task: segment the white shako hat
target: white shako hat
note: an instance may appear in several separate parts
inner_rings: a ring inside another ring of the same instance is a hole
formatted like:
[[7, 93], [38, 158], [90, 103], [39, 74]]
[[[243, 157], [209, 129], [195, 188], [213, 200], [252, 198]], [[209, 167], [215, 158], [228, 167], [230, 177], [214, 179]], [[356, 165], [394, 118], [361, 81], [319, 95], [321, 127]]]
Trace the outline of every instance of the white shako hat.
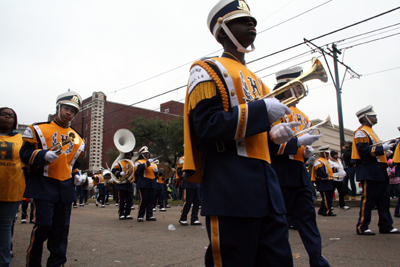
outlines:
[[283, 85], [298, 77], [303, 73], [303, 68], [300, 66], [296, 66], [298, 67], [294, 67], [286, 69], [276, 72], [275, 77], [276, 75], [277, 84], [274, 89], [277, 88], [281, 87]]
[[319, 147], [318, 151], [321, 152], [328, 152], [329, 154], [329, 145], [327, 145]]
[[68, 91], [64, 93], [59, 95], [56, 102], [57, 106], [62, 105], [69, 105], [74, 107], [77, 109], [77, 113], [80, 111], [82, 103], [82, 99], [81, 96], [77, 93], [73, 91]]
[[148, 153], [150, 153], [147, 146], [143, 146], [139, 151], [139, 154]]
[[222, 27], [226, 33], [233, 43], [238, 47], [238, 51], [245, 53], [250, 52], [254, 50], [254, 45], [252, 45], [252, 50], [248, 50], [241, 45], [236, 39], [225, 24], [234, 19], [241, 17], [250, 17], [253, 21], [256, 26], [257, 22], [256, 19], [251, 15], [249, 6], [247, 4], [244, 0], [234, 0], [236, 1], [228, 0], [221, 0], [213, 7], [208, 16], [207, 23], [209, 29], [218, 42], [218, 34]]
[[356, 113], [357, 118], [360, 119], [368, 115], [377, 115], [374, 110], [372, 105], [368, 105], [368, 106], [362, 109], [357, 112]]

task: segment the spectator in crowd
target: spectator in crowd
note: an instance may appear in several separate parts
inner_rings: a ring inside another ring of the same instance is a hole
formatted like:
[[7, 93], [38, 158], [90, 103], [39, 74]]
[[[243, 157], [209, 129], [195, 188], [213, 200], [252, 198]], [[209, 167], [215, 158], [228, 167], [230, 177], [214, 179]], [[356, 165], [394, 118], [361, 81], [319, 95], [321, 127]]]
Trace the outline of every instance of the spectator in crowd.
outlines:
[[[400, 177], [400, 166], [399, 168], [400, 162], [400, 141], [398, 141], [394, 150], [393, 160], [392, 164], [396, 166], [394, 176], [396, 177]], [[398, 201], [396, 205], [394, 213], [394, 217], [399, 218], [400, 218], [400, 211], [399, 213], [400, 207], [400, 192], [398, 195]], [[398, 128], [400, 132], [400, 127], [398, 127]]]
[[400, 186], [399, 188], [400, 181], [400, 177], [395, 175], [396, 169], [396, 167], [392, 159], [388, 159], [388, 165], [387, 170], [389, 178], [389, 185], [390, 197], [391, 199], [396, 198], [397, 198], [400, 192]]
[[339, 157], [339, 155], [337, 151], [333, 150], [330, 153], [330, 159], [329, 159], [331, 166], [336, 168], [337, 172], [333, 172], [333, 178], [334, 190], [337, 189], [339, 197], [339, 207], [342, 209], [346, 209], [344, 210], [350, 209], [350, 207], [345, 205], [344, 197], [344, 193], [343, 180], [346, 175], [342, 161]]

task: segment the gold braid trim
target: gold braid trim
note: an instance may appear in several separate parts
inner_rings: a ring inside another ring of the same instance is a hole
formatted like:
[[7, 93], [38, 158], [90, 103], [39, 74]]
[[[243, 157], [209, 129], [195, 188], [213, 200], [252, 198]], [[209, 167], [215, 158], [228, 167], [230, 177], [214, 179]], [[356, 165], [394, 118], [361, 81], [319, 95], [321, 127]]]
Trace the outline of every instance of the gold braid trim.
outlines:
[[216, 94], [216, 84], [212, 81], [206, 81], [208, 82], [203, 82], [197, 85], [196, 87], [191, 93], [189, 97], [188, 104], [188, 109], [189, 111], [193, 110], [200, 101], [204, 99], [209, 99], [215, 96]]
[[[226, 113], [229, 109], [229, 102], [228, 97], [225, 86], [215, 71], [207, 64], [203, 61], [200, 60], [196, 61], [192, 64], [191, 68], [196, 65], [198, 65], [204, 69], [208, 73], [215, 83], [220, 92], [222, 100], [222, 104], [225, 112], [226, 110]], [[197, 101], [196, 105], [198, 103]]]

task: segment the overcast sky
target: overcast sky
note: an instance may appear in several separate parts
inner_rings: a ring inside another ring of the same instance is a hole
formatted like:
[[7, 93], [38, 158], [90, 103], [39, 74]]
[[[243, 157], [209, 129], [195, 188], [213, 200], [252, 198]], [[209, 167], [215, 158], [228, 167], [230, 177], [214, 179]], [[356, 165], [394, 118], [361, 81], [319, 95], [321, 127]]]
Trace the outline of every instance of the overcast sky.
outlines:
[[[47, 120], [48, 114], [54, 113], [56, 96], [70, 89], [76, 91], [85, 99], [97, 90], [106, 93], [109, 101], [151, 109], [157, 109], [161, 103], [171, 100], [183, 101], [185, 92], [184, 88], [136, 105], [136, 103], [186, 84], [190, 63], [203, 56], [221, 54], [221, 47], [209, 32], [206, 21], [208, 13], [217, 1], [207, 0], [197, 1], [189, 0], [105, 1], [99, 0], [43, 1], [2, 0], [0, 4], [0, 86], [2, 94], [0, 106], [9, 106], [17, 111], [19, 123], [28, 124]], [[370, 0], [284, 0], [280, 1], [258, 0], [248, 0], [251, 12], [258, 21], [257, 29], [256, 50], [246, 55], [247, 62], [260, 59], [247, 65], [271, 88], [276, 84], [274, 72], [300, 64], [306, 72], [310, 67], [312, 57], [321, 53], [311, 53], [311, 47], [304, 44], [268, 57], [266, 56], [301, 43], [304, 39], [314, 39], [313, 44], [326, 48], [335, 42], [343, 52], [338, 58], [358, 74], [362, 75], [360, 79], [351, 79], [344, 66], [339, 65], [339, 78], [343, 84], [342, 103], [343, 107], [344, 127], [353, 130], [359, 126], [355, 113], [360, 109], [370, 104], [374, 106], [379, 122], [374, 128], [381, 139], [389, 139], [400, 135], [396, 128], [400, 125], [398, 92], [400, 69], [400, 25], [379, 31], [375, 30], [400, 23], [400, 9], [350, 28], [316, 39], [315, 38], [380, 14], [400, 6], [399, 0], [374, 1]], [[330, 77], [328, 83], [314, 81], [306, 82], [311, 92], [298, 106], [312, 119], [325, 119], [329, 113], [334, 123], [338, 124], [336, 92]], [[329, 66], [333, 73], [333, 62], [331, 57], [327, 56]], [[327, 70], [325, 60], [320, 58]]]

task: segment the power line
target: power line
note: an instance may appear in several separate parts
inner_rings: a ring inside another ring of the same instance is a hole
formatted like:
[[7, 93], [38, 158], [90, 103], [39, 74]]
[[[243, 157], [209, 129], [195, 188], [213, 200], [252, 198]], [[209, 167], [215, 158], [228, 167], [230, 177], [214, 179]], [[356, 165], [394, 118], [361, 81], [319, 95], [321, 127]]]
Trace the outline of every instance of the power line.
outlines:
[[[310, 41], [318, 39], [343, 30], [360, 24], [365, 22], [379, 17], [394, 11], [400, 9], [399, 7], [387, 11], [374, 16], [352, 24], [331, 32], [312, 39]], [[156, 95], [121, 108], [102, 115], [100, 116], [104, 116], [118, 111], [150, 100], [158, 97], [178, 90], [187, 86], [183, 85], [160, 94]], [[250, 64], [273, 55], [283, 52], [304, 44], [304, 42], [297, 44], [292, 46], [270, 54], [259, 58], [247, 63]], [[386, 38], [393, 36], [398, 34], [395, 34], [390, 36], [384, 37], [378, 39], [363, 43], [354, 45], [346, 48], [347, 49], [374, 41]], [[304, 53], [289, 59], [273, 65], [274, 66], [278, 65], [291, 60], [304, 54]], [[175, 68], [153, 77], [157, 77], [164, 74], [181, 67], [185, 65], [180, 66]], [[272, 67], [272, 66], [265, 68], [257, 71], [258, 72], [265, 69]], [[135, 84], [136, 85], [152, 78], [142, 81]], [[125, 87], [125, 89], [129, 87]], [[93, 119], [87, 120], [89, 121]]]

